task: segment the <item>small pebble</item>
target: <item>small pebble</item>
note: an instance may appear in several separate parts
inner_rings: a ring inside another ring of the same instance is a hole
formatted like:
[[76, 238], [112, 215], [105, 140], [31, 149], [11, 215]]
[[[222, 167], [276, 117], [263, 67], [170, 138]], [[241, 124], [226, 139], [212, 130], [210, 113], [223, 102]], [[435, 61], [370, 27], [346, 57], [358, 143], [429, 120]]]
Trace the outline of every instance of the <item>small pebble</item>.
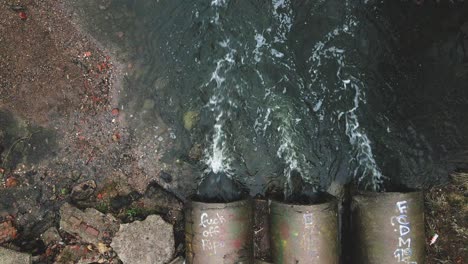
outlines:
[[117, 108], [113, 108], [111, 113], [112, 113], [113, 116], [118, 116], [119, 114], [119, 109]]
[[121, 137], [119, 133], [116, 133], [112, 135], [112, 139], [115, 141], [119, 141]]

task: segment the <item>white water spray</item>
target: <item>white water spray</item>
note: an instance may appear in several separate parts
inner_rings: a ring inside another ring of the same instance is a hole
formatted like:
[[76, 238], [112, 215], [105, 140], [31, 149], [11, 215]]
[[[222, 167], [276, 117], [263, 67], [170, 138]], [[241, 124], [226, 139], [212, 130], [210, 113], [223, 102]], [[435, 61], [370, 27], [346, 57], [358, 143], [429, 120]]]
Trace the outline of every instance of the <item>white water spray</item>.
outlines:
[[225, 94], [226, 90], [225, 84], [226, 76], [235, 64], [234, 57], [236, 50], [229, 47], [229, 40], [222, 42], [218, 44], [229, 51], [225, 56], [225, 57], [217, 61], [216, 67], [212, 74], [210, 80], [203, 85], [208, 87], [211, 83], [215, 83], [214, 93], [211, 98], [207, 106], [216, 117], [215, 118], [214, 132], [212, 136], [212, 141], [211, 148], [205, 152], [205, 161], [208, 166], [208, 172], [212, 171], [215, 173], [224, 172], [226, 173], [230, 171], [230, 166], [231, 162], [227, 154], [226, 137], [224, 129], [225, 120], [231, 114], [224, 109], [223, 106], [229, 98], [226, 98]]
[[[326, 34], [323, 41], [317, 42], [313, 50], [312, 56], [308, 60], [313, 66], [308, 70], [314, 83], [319, 83], [320, 71], [323, 65], [322, 60], [335, 59], [339, 66], [336, 75], [340, 82], [338, 89], [344, 92], [348, 92], [351, 90], [354, 94], [352, 108], [338, 114], [338, 120], [345, 114], [346, 135], [347, 135], [355, 153], [350, 162], [354, 160], [357, 162], [357, 166], [352, 175], [357, 179], [358, 184], [365, 182], [365, 188], [370, 187], [375, 191], [381, 191], [384, 177], [381, 172], [375, 160], [371, 145], [371, 142], [364, 130], [360, 125], [357, 113], [360, 102], [366, 103], [366, 99], [361, 89], [364, 84], [356, 77], [345, 77], [353, 74], [346, 71], [355, 67], [346, 64], [346, 50], [343, 48], [338, 48], [334, 46], [330, 46], [330, 43], [337, 37], [343, 34], [354, 36], [354, 31], [358, 25], [357, 21], [353, 16], [348, 15], [345, 24], [333, 30]], [[330, 90], [331, 92], [335, 88], [322, 86], [322, 91]], [[319, 99], [316, 105], [323, 105], [323, 99]], [[319, 109], [314, 108], [314, 112]]]

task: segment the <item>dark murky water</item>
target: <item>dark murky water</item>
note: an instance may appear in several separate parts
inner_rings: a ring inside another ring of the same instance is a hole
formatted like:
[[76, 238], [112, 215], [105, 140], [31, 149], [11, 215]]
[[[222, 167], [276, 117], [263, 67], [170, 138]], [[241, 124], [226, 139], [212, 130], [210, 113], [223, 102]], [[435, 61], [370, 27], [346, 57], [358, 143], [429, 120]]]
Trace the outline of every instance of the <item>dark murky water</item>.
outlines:
[[261, 193], [268, 188], [279, 188], [288, 196], [294, 193], [327, 189], [332, 182], [357, 182], [361, 189], [376, 190], [392, 189], [401, 186], [416, 188], [444, 180], [454, 165], [448, 159], [466, 146], [464, 114], [468, 96], [464, 84], [467, 80], [464, 44], [465, 35], [457, 28], [449, 30], [429, 19], [436, 14], [455, 20], [450, 25], [462, 25], [463, 11], [452, 7], [428, 5], [419, 7], [410, 2], [351, 1], [335, 0], [326, 1], [256, 0], [245, 1], [225, 0], [202, 1], [166, 0], [103, 0], [69, 1], [78, 16], [86, 19], [90, 32], [101, 42], [115, 49], [121, 60], [131, 63], [132, 72], [125, 77], [125, 88], [120, 103], [133, 114], [130, 123], [135, 129], [135, 137], [143, 127], [157, 127], [161, 118], [170, 128], [170, 137], [161, 140], [175, 140], [174, 149], [166, 150], [165, 158], [174, 160], [186, 157], [194, 145], [200, 145], [203, 153], [197, 163], [200, 175], [226, 175], [248, 187], [252, 194]]

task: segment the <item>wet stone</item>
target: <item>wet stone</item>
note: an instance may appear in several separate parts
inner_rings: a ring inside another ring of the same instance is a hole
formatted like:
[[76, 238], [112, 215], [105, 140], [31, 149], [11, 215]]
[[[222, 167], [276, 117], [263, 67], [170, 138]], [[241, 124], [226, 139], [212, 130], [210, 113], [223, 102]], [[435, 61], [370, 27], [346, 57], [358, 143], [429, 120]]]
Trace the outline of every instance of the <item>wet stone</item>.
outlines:
[[96, 188], [96, 184], [93, 180], [89, 180], [81, 183], [73, 187], [71, 194], [71, 198], [76, 201], [84, 200], [90, 197], [94, 192]]
[[132, 207], [141, 209], [144, 211], [152, 213], [164, 214], [168, 216], [174, 216], [181, 215], [183, 209], [183, 205], [181, 201], [176, 198], [175, 195], [165, 189], [156, 183], [152, 182], [147, 188], [144, 194], [140, 199], [133, 202]]
[[97, 245], [100, 242], [108, 243], [112, 237], [118, 230], [118, 220], [111, 215], [110, 214], [106, 215], [93, 208], [88, 208], [82, 211], [74, 207], [67, 203], [65, 203], [60, 209], [60, 228], [69, 233], [80, 237], [85, 242]]
[[173, 182], [172, 181], [172, 175], [164, 171], [161, 171], [160, 174], [160, 178], [166, 182], [167, 183]]
[[56, 227], [50, 227], [50, 228], [46, 230], [42, 235], [41, 233], [41, 238], [46, 246], [47, 245], [48, 245], [60, 242], [62, 239]]
[[167, 223], [158, 215], [149, 215], [145, 221], [136, 221], [132, 223], [120, 225], [120, 229], [113, 239], [111, 246], [117, 254], [124, 264], [143, 264], [166, 263], [172, 260], [174, 253], [175, 253], [173, 227], [171, 224]]
[[328, 189], [327, 188], [327, 193], [328, 193], [333, 196], [340, 199], [344, 198], [345, 192], [344, 185], [341, 184], [335, 181], [333, 181], [330, 185]]
[[189, 153], [189, 158], [192, 160], [197, 161], [201, 159], [203, 154], [203, 149], [201, 145], [199, 144], [194, 144], [190, 150]]
[[126, 207], [130, 206], [135, 199], [135, 197], [138, 197], [139, 195], [132, 192], [128, 195], [124, 196], [117, 196], [112, 198], [110, 202], [111, 208], [115, 211], [117, 211], [125, 207]]
[[32, 262], [32, 258], [30, 254], [24, 253], [23, 253], [0, 247], [0, 263], [3, 264], [31, 264]]

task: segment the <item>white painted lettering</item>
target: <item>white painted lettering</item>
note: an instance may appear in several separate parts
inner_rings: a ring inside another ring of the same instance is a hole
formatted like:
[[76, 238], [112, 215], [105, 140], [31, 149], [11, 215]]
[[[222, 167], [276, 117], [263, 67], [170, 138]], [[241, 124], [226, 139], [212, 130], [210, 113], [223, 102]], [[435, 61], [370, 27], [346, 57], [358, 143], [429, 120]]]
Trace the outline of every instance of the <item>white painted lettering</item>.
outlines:
[[200, 222], [200, 226], [203, 226], [204, 228], [206, 227], [205, 222], [206, 220], [204, 219], [208, 218], [208, 214], [206, 213], [202, 213], [201, 216]]
[[200, 222], [199, 226], [203, 227], [202, 234], [203, 238], [201, 242], [202, 242], [202, 251], [209, 251], [215, 254], [217, 254], [218, 249], [225, 247], [225, 242], [218, 236], [221, 232], [220, 225], [225, 223], [226, 219], [221, 215], [217, 213], [215, 217], [210, 217], [208, 213], [205, 212], [200, 215]]
[[410, 248], [411, 246], [411, 238], [407, 238], [406, 240], [403, 240], [403, 238], [399, 237], [399, 247], [403, 247], [405, 244], [407, 248]]
[[407, 212], [407, 205], [406, 207], [407, 201], [400, 201], [396, 203], [398, 209], [400, 214], [406, 214]]
[[404, 225], [400, 225], [399, 228], [399, 230], [400, 236], [404, 236], [408, 234], [410, 232], [410, 228], [409, 227]]
[[396, 204], [397, 211], [399, 212], [399, 215], [391, 217], [391, 225], [393, 226], [398, 225], [398, 229], [395, 229], [398, 235], [398, 248], [393, 252], [394, 256], [397, 260], [397, 262], [402, 262], [408, 264], [417, 264], [417, 262], [410, 260], [413, 254], [411, 246], [411, 239], [410, 234], [411, 230], [410, 225], [410, 220], [407, 214], [408, 210], [408, 205], [407, 201], [398, 201]]

